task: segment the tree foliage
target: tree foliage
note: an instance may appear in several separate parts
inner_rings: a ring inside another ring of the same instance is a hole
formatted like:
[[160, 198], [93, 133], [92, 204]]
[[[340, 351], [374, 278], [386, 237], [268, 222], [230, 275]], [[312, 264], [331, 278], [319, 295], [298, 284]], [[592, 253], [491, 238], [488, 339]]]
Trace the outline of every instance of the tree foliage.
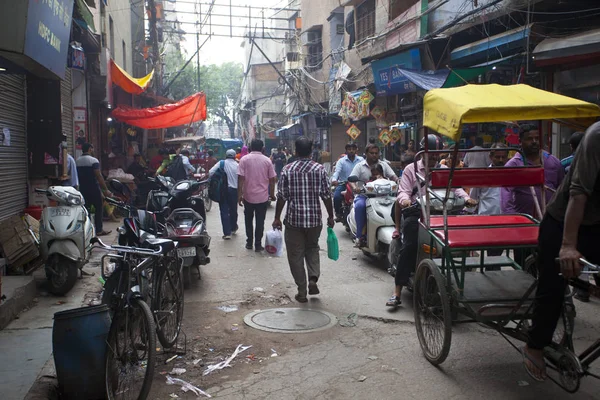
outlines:
[[[235, 128], [235, 112], [234, 105], [240, 95], [243, 72], [243, 64], [229, 62], [218, 65], [200, 65], [200, 88], [198, 90], [197, 69], [193, 60], [173, 82], [168, 90], [168, 94], [176, 101], [196, 93], [200, 90], [205, 92], [207, 100], [208, 119], [224, 121], [233, 134]], [[176, 55], [171, 55], [166, 57], [167, 84], [171, 82], [177, 73], [183, 66], [186, 60]]]

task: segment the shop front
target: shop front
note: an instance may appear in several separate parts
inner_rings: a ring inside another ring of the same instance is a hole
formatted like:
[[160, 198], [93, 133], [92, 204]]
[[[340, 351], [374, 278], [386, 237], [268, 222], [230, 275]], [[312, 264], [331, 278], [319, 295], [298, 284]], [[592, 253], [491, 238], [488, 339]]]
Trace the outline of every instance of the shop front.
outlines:
[[[600, 104], [600, 71], [597, 66], [600, 62], [600, 29], [595, 29], [566, 37], [546, 39], [539, 44], [533, 52], [534, 61], [536, 66], [545, 70], [553, 78], [553, 88], [554, 92], [596, 104]], [[569, 124], [553, 124], [553, 143], [552, 152], [563, 159], [572, 153], [568, 141], [570, 137], [575, 131], [585, 131], [588, 126]]]
[[0, 179], [2, 186], [0, 193], [0, 220], [23, 211], [29, 201], [35, 200], [28, 193], [28, 178], [43, 178], [40, 184], [48, 186], [48, 178], [59, 179], [64, 173], [62, 158], [62, 146], [73, 132], [71, 89], [71, 76], [67, 61], [74, 2], [67, 0], [57, 0], [53, 2], [42, 2], [34, 0], [16, 2], [10, 11], [0, 14], [0, 84], [2, 94], [0, 109]]

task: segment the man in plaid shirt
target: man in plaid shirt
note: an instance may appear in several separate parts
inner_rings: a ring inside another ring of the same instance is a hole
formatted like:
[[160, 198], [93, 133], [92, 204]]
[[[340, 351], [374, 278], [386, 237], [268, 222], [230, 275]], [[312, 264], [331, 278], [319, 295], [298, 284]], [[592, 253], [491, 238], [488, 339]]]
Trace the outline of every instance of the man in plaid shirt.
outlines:
[[304, 265], [305, 259], [308, 272], [308, 294], [313, 295], [319, 294], [317, 283], [320, 275], [319, 240], [322, 229], [322, 216], [319, 198], [323, 201], [328, 213], [327, 223], [330, 228], [335, 225], [331, 192], [327, 175], [322, 165], [311, 160], [313, 142], [306, 137], [301, 137], [295, 141], [297, 160], [285, 166], [282, 172], [278, 186], [276, 212], [273, 227], [277, 229], [282, 229], [281, 215], [284, 205], [288, 203], [286, 215], [284, 236], [287, 248], [288, 261], [293, 276], [299, 291], [295, 297], [298, 302], [307, 302], [307, 277]]

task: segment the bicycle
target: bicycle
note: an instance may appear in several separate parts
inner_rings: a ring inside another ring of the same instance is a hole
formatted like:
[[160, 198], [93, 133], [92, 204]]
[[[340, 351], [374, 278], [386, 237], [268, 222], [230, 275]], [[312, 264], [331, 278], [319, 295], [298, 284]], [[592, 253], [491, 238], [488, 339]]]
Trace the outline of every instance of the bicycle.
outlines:
[[[106, 377], [106, 393], [108, 399], [124, 399], [129, 398], [146, 399], [151, 388], [156, 361], [156, 338], [155, 333], [157, 329], [154, 316], [150, 308], [142, 296], [138, 277], [146, 266], [157, 257], [162, 257], [174, 249], [175, 245], [170, 241], [157, 240], [150, 243], [155, 249], [149, 249], [121, 246], [108, 246], [97, 238], [92, 239], [95, 248], [106, 250], [115, 250], [120, 253], [109, 256], [122, 258], [117, 289], [112, 297], [114, 301], [111, 305], [114, 312], [107, 340], [106, 365], [105, 369]], [[133, 264], [128, 255], [147, 257], [138, 265]]]

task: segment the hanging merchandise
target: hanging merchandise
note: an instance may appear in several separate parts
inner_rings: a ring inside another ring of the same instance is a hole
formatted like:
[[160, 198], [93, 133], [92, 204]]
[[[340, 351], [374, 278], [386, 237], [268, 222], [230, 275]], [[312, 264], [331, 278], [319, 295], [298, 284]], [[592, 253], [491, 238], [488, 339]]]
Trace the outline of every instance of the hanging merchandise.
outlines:
[[379, 135], [379, 139], [386, 147], [390, 142], [391, 140], [390, 131], [386, 128], [382, 130]]
[[379, 128], [383, 128], [387, 126], [388, 125], [385, 118], [386, 114], [386, 110], [383, 108], [379, 106], [375, 106], [371, 111], [371, 115], [375, 118], [376, 122], [376, 126]]
[[356, 140], [361, 133], [360, 129], [355, 126], [357, 125], [352, 124], [352, 126], [345, 132], [353, 139], [351, 140]]
[[370, 112], [370, 104], [374, 97], [368, 90], [363, 90], [360, 94], [357, 100], [358, 104], [358, 119], [365, 118], [369, 116]]
[[390, 137], [392, 142], [398, 142], [401, 138], [401, 133], [399, 129], [397, 128], [393, 128], [390, 132]]
[[355, 96], [351, 93], [347, 93], [347, 114], [350, 120], [357, 121], [361, 119], [359, 115], [359, 105], [357, 100]]

